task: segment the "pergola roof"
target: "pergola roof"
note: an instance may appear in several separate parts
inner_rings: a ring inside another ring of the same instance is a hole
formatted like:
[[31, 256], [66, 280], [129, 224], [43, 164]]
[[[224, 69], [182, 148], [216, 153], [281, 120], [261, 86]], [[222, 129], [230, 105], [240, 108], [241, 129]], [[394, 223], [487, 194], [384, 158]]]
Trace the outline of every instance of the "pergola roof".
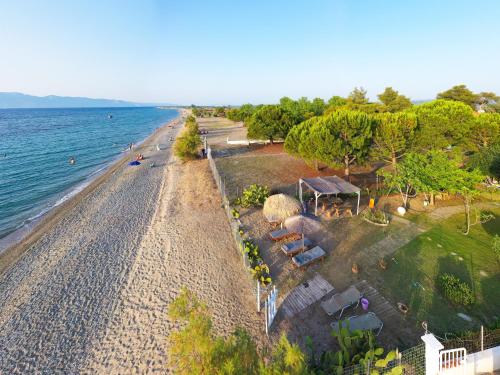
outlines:
[[301, 181], [307, 185], [311, 189], [320, 194], [342, 194], [359, 193], [361, 189], [358, 187], [344, 180], [337, 176], [327, 176], [329, 177], [302, 178]]

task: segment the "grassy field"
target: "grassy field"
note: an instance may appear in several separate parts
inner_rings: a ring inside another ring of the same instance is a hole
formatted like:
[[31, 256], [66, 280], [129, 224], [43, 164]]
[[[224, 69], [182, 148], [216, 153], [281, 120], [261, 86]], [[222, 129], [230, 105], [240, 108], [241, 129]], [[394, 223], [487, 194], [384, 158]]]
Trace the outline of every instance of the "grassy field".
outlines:
[[[437, 333], [464, 331], [473, 328], [481, 323], [491, 323], [500, 317], [500, 266], [492, 250], [492, 239], [495, 234], [500, 234], [500, 210], [491, 211], [496, 215], [496, 219], [484, 224], [473, 226], [469, 235], [464, 237], [459, 228], [463, 225], [463, 214], [455, 215], [434, 225], [430, 230], [424, 233], [397, 251], [389, 269], [380, 273], [384, 280], [385, 292], [390, 294], [397, 300], [409, 304], [411, 313], [419, 322], [428, 321], [430, 330]], [[454, 306], [442, 297], [436, 286], [436, 278], [443, 273], [454, 274], [471, 286], [477, 302], [470, 308]], [[456, 315], [461, 312], [473, 318], [472, 324]]]

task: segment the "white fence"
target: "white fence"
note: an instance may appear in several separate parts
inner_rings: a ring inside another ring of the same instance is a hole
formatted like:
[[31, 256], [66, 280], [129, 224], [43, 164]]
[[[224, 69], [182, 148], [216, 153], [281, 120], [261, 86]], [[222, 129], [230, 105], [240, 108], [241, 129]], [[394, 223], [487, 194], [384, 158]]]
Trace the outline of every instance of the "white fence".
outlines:
[[441, 350], [439, 354], [439, 367], [438, 371], [442, 374], [465, 374], [466, 366], [466, 358], [467, 356], [465, 348], [456, 348], [458, 349]]
[[491, 373], [500, 370], [500, 346], [495, 346], [485, 350], [468, 354], [465, 348], [444, 349], [444, 347], [434, 335], [429, 333], [421, 337], [425, 344], [425, 371], [426, 375], [436, 375], [441, 374], [445, 375], [456, 374], [470, 375], [480, 373]]
[[[244, 240], [240, 234], [241, 224], [240, 220], [233, 217], [232, 211], [229, 198], [226, 193], [225, 181], [221, 176], [217, 168], [214, 160], [212, 156], [212, 151], [205, 139], [205, 146], [207, 157], [212, 174], [219, 191], [221, 195], [222, 205], [226, 213], [231, 229], [232, 234], [236, 244], [236, 247], [242, 259], [243, 264], [246, 269], [250, 269], [250, 262], [247, 255], [243, 250], [245, 245]], [[258, 282], [251, 281], [251, 285], [255, 285], [255, 288], [252, 288], [252, 292], [256, 298], [256, 303], [257, 311], [261, 312], [261, 298], [263, 294], [272, 292], [271, 291], [270, 287], [264, 287]], [[248, 272], [248, 276], [250, 279], [250, 272]], [[268, 328], [266, 323], [266, 330]]]

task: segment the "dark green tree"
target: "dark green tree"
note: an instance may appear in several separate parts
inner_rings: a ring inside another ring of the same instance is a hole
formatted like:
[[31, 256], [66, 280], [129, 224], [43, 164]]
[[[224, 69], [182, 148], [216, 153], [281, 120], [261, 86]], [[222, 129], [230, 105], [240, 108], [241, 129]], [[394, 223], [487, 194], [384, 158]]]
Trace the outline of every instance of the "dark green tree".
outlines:
[[362, 87], [355, 87], [348, 97], [347, 100], [348, 103], [358, 104], [356, 105], [368, 104], [369, 101], [366, 95], [367, 95], [367, 91]]
[[396, 167], [397, 160], [403, 156], [410, 148], [413, 138], [415, 129], [417, 125], [417, 116], [413, 113], [402, 112], [398, 113], [386, 113], [375, 115], [376, 123], [373, 140], [372, 155], [390, 163]]
[[483, 175], [487, 176], [487, 180], [490, 184], [493, 183], [493, 180], [500, 180], [500, 141], [499, 143], [493, 144], [486, 147], [481, 148], [478, 152], [474, 153], [468, 160], [467, 164], [469, 168], [474, 169], [480, 170]]
[[469, 139], [474, 149], [478, 150], [482, 148], [487, 147], [492, 144], [500, 142], [500, 114], [494, 113], [483, 113], [476, 117], [472, 123], [471, 128]]
[[464, 103], [468, 105], [472, 108], [475, 109], [478, 99], [477, 95], [470, 90], [463, 84], [454, 86], [450, 89], [440, 93], [437, 95], [437, 99], [441, 99], [457, 101]]
[[331, 114], [315, 118], [310, 131], [311, 142], [315, 147], [314, 157], [328, 165], [338, 166], [343, 164], [345, 171], [345, 175], [349, 176], [351, 166], [353, 162], [361, 163], [366, 160], [372, 140], [372, 130], [374, 126], [374, 120], [369, 116], [362, 112], [342, 110]]
[[405, 96], [400, 94], [395, 90], [391, 87], [386, 87], [384, 92], [378, 95], [379, 100], [382, 102], [387, 109], [388, 112], [397, 112], [402, 111], [411, 107], [412, 105], [410, 99]]
[[311, 131], [312, 125], [317, 121], [316, 117], [311, 119], [307, 120], [296, 126], [291, 129], [286, 138], [284, 146], [286, 152], [292, 155], [302, 158], [309, 165], [313, 165], [316, 170], [318, 169], [318, 158], [316, 153], [317, 149], [314, 139], [311, 135]]
[[327, 105], [329, 109], [330, 108], [332, 108], [334, 110], [338, 109], [338, 108], [346, 105], [347, 104], [347, 100], [345, 98], [338, 96], [332, 96], [328, 101]]
[[272, 143], [274, 139], [285, 139], [289, 131], [293, 127], [294, 122], [287, 111], [283, 110], [279, 105], [266, 105], [259, 108], [250, 118], [247, 122], [248, 133], [247, 134], [248, 138], [253, 139], [269, 139]]
[[437, 149], [442, 149], [451, 146], [462, 146], [467, 140], [474, 118], [474, 113], [470, 106], [457, 101], [445, 100], [441, 99], [415, 106], [411, 109], [417, 116], [416, 146], [422, 150]]

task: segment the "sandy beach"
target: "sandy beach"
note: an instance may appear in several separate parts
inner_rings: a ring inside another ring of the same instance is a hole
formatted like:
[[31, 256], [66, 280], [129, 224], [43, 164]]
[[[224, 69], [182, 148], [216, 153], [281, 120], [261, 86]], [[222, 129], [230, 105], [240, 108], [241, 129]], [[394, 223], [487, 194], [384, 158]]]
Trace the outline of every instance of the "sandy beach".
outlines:
[[[173, 128], [165, 126], [155, 132], [140, 148], [146, 159], [140, 167], [128, 167], [125, 160], [120, 161], [84, 191], [45, 220], [28, 239], [3, 254], [0, 261], [0, 373], [11, 374], [42, 373], [168, 373], [167, 338], [174, 326], [167, 316], [168, 305], [184, 285], [193, 290], [207, 302], [213, 313], [216, 331], [227, 334], [238, 325], [246, 327], [255, 337], [262, 333], [262, 321], [255, 311], [250, 282], [234, 247], [226, 217], [220, 206], [220, 200], [205, 159], [182, 165], [172, 157], [170, 138], [180, 130], [178, 125]], [[156, 148], [157, 144], [165, 145], [159, 152]]]

